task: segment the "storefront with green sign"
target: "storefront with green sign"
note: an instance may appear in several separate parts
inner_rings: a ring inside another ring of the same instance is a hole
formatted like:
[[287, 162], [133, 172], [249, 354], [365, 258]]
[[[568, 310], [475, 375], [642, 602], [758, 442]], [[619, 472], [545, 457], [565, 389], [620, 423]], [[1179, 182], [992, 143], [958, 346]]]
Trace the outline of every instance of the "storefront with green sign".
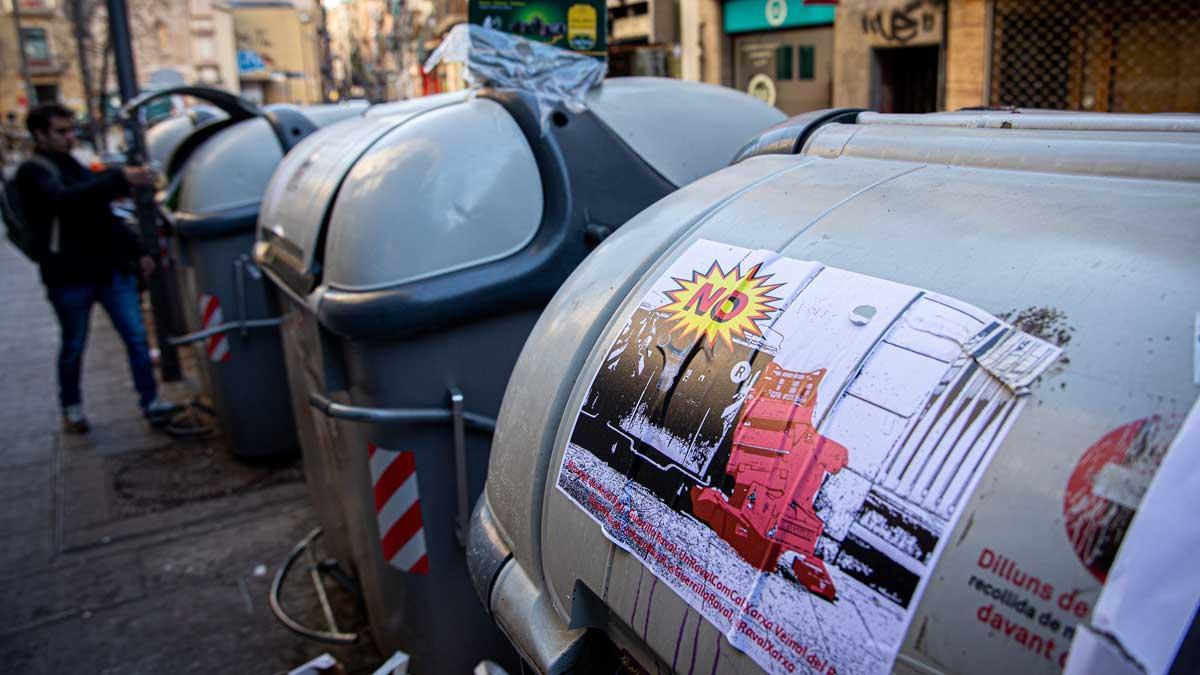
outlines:
[[605, 57], [607, 48], [607, 12], [604, 0], [470, 0], [468, 4], [469, 22], [588, 55]]
[[731, 36], [735, 87], [756, 96], [791, 115], [830, 106], [832, 97], [833, 23], [836, 9], [830, 5], [809, 3], [802, 0], [728, 0], [723, 7], [725, 33]]

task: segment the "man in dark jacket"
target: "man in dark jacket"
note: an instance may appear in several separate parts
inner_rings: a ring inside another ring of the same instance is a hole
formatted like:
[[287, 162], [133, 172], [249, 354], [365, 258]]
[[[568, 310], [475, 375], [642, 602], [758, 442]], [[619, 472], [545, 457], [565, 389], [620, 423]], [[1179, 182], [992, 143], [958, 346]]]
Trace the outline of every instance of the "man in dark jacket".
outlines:
[[111, 210], [111, 201], [127, 194], [132, 186], [151, 186], [156, 179], [152, 170], [135, 166], [92, 173], [69, 154], [75, 140], [74, 114], [58, 104], [45, 104], [30, 111], [26, 121], [38, 157], [21, 165], [15, 178], [25, 212], [44, 243], [40, 264], [41, 277], [62, 329], [58, 363], [59, 394], [66, 431], [85, 434], [90, 427], [83, 413], [80, 378], [92, 304], [100, 302], [125, 344], [140, 407], [147, 418], [155, 422], [179, 407], [159, 399], [146, 332], [142, 319], [136, 273], [149, 276], [155, 265], [136, 235]]

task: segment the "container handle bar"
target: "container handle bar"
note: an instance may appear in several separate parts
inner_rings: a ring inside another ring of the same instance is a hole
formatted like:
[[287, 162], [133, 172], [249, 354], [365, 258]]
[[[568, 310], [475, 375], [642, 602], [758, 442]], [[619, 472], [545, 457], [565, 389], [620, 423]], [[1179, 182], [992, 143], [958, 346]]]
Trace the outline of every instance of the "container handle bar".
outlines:
[[[276, 573], [269, 594], [269, 604], [273, 614], [286, 628], [303, 637], [332, 644], [347, 645], [357, 643], [358, 634], [341, 632], [336, 622], [318, 571], [318, 566], [312, 553], [312, 542], [322, 534], [322, 529], [318, 527], [312, 531], [296, 545], [284, 563]], [[319, 630], [306, 627], [288, 615], [283, 609], [280, 597], [284, 580], [293, 565], [301, 555], [305, 555], [309, 563], [309, 573], [316, 590], [326, 622], [329, 624], [330, 630]]]
[[186, 345], [206, 339], [215, 335], [235, 330], [243, 330], [254, 328], [270, 328], [280, 326], [282, 318], [271, 318], [269, 319], [256, 319], [224, 323], [204, 330], [168, 339], [169, 344], [176, 346]]
[[118, 118], [122, 120], [130, 119], [138, 109], [159, 98], [176, 95], [189, 96], [207, 101], [217, 107], [236, 120], [243, 120], [263, 115], [263, 110], [254, 103], [242, 97], [223, 90], [210, 87], [192, 86], [179, 86], [144, 92], [125, 103], [118, 111]]
[[[453, 421], [454, 414], [450, 408], [378, 408], [349, 405], [338, 403], [319, 393], [309, 392], [309, 402], [311, 406], [330, 417], [349, 421], [379, 423], [429, 423]], [[463, 410], [462, 417], [465, 426], [482, 432], [494, 433], [496, 426], [496, 419]]]

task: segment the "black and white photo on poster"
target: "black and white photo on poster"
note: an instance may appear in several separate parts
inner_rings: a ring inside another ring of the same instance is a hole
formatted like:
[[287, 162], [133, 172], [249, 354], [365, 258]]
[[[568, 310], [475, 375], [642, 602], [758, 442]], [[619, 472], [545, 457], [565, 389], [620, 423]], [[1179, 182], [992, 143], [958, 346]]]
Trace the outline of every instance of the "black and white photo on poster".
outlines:
[[602, 526], [607, 537], [633, 554], [768, 672], [887, 672], [897, 654], [922, 586], [962, 505], [1021, 409], [1023, 395], [1060, 351], [967, 304], [922, 289], [779, 255], [700, 239], [679, 256], [646, 292], [606, 351], [583, 400], [558, 475], [558, 488]]

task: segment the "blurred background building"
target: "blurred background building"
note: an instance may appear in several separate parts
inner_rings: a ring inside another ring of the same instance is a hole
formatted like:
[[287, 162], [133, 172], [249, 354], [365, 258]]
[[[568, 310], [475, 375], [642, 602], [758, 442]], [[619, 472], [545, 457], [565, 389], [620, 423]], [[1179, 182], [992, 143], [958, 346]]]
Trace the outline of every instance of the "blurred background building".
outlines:
[[[322, 6], [315, 0], [230, 0], [226, 9], [232, 20], [238, 77], [237, 88], [244, 97], [257, 103], [314, 103], [324, 101], [325, 93], [322, 83]], [[211, 0], [192, 0], [204, 3]]]
[[[853, 106], [892, 112], [920, 112], [985, 105], [1124, 112], [1200, 112], [1200, 3], [1193, 0], [763, 0], [608, 0], [609, 74], [669, 76], [726, 85], [753, 93], [790, 114], [828, 106]], [[391, 100], [462, 88], [461, 69], [448, 63], [427, 74], [420, 66], [450, 28], [467, 18], [467, 0], [134, 0], [130, 5], [138, 72], [145, 88], [194, 83], [223, 87], [261, 103], [334, 101], [355, 98]], [[104, 0], [0, 0], [0, 113], [21, 116], [32, 102], [57, 100], [99, 116], [110, 109], [116, 80], [108, 54]]]

